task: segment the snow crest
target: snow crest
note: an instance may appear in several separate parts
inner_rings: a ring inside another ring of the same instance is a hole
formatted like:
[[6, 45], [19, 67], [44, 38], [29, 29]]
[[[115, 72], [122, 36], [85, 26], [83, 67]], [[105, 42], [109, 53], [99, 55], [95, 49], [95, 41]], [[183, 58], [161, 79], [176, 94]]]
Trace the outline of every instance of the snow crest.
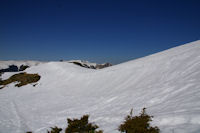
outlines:
[[21, 133], [27, 131], [32, 131], [35, 133], [44, 133], [49, 127], [56, 126], [63, 128], [67, 126], [66, 118], [79, 118], [85, 114], [90, 114], [90, 122], [95, 122], [106, 133], [116, 133], [119, 125], [133, 107], [134, 115], [138, 115], [143, 107], [147, 107], [147, 113], [154, 116], [152, 124], [160, 128], [162, 133], [200, 133], [200, 45], [200, 40], [142, 58], [99, 70], [87, 69], [65, 62], [51, 62], [39, 64], [24, 71], [31, 73], [37, 73], [41, 75], [41, 79], [35, 87], [28, 85], [18, 88], [11, 84], [0, 91], [0, 132], [7, 133]]

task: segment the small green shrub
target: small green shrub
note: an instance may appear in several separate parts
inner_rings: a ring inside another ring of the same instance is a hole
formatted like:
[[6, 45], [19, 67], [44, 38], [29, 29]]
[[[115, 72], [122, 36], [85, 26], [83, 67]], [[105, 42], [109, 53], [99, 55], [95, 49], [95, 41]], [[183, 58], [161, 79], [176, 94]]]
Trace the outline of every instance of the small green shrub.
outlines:
[[24, 73], [15, 74], [13, 75], [9, 78], [5, 80], [0, 80], [0, 85], [3, 85], [4, 86], [13, 82], [20, 82], [15, 85], [15, 86], [19, 87], [32, 83], [34, 83], [40, 80], [40, 75], [36, 74], [28, 74], [24, 72]]
[[98, 131], [95, 130], [98, 128], [100, 128], [95, 124], [91, 123], [90, 124], [88, 120], [89, 116], [90, 115], [86, 115], [82, 116], [80, 119], [76, 119], [70, 120], [72, 119], [67, 119], [68, 123], [68, 127], [65, 129], [65, 133], [103, 133], [103, 131], [102, 130]]
[[59, 133], [63, 130], [62, 129], [57, 127], [56, 125], [55, 127], [51, 127], [51, 131], [47, 131], [47, 133]]
[[126, 117], [124, 122], [119, 126], [118, 130], [122, 132], [129, 133], [159, 133], [160, 131], [158, 127], [151, 127], [149, 122], [152, 121], [152, 116], [147, 115], [145, 109], [147, 108], [143, 108], [143, 109], [140, 115], [138, 116], [132, 116], [133, 109], [132, 111], [131, 109], [130, 115], [129, 115]]

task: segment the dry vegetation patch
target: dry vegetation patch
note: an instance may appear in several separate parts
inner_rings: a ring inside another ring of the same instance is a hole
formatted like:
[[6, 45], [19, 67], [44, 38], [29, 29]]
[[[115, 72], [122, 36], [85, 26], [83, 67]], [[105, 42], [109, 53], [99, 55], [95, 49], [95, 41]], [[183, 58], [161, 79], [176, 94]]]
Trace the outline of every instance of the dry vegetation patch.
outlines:
[[1, 80], [0, 82], [0, 86], [1, 84], [4, 88], [4, 86], [14, 82], [18, 82], [15, 86], [19, 87], [32, 83], [34, 83], [40, 80], [40, 75], [36, 74], [29, 74], [25, 72], [23, 73], [15, 74], [13, 75], [9, 78], [5, 80]]

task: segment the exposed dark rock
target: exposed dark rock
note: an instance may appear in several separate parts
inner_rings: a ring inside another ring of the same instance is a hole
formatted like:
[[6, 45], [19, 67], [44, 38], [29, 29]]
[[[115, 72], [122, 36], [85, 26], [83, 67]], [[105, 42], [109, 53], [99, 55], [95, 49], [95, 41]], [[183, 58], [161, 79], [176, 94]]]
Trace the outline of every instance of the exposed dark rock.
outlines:
[[1, 77], [1, 76], [3, 73], [4, 72], [0, 72], [0, 82], [2, 80]]
[[23, 71], [29, 67], [30, 66], [25, 65], [21, 65], [18, 69], [18, 66], [14, 65], [9, 65], [9, 67], [5, 69], [0, 69], [0, 73], [7, 72], [14, 72]]
[[19, 71], [23, 71], [28, 68], [30, 67], [27, 65], [21, 65], [19, 69]]
[[[86, 67], [84, 65], [78, 62], [71, 62], [74, 64], [78, 65], [82, 67]], [[88, 67], [87, 66], [87, 68], [88, 68]]]
[[0, 73], [7, 72], [18, 72], [18, 67], [14, 65], [9, 65], [9, 67], [5, 69], [1, 69], [0, 72]]
[[91, 69], [96, 69], [95, 66], [90, 66]]
[[109, 63], [102, 64], [98, 64], [86, 62], [78, 60], [76, 61], [77, 60], [73, 61], [69, 61], [69, 63], [72, 63], [78, 65], [82, 67], [93, 69], [100, 69], [111, 66], [113, 65]]
[[95, 68], [98, 69], [100, 69], [112, 66], [112, 64], [108, 63], [104, 63], [106, 64], [97, 64]]

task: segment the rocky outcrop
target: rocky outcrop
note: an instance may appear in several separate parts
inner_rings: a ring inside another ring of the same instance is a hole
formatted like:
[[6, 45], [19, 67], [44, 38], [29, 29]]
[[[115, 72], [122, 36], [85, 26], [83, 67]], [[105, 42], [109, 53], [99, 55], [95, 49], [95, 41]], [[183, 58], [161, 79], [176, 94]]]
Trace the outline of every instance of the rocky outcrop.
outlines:
[[28, 68], [30, 67], [27, 65], [22, 65], [19, 67], [19, 71], [23, 71]]
[[69, 61], [67, 62], [72, 63], [76, 65], [80, 65], [79, 66], [91, 69], [101, 69], [112, 66], [113, 65], [109, 63], [101, 64], [91, 63], [87, 61], [75, 60], [71, 60], [73, 61]]
[[100, 69], [112, 66], [112, 64], [108, 63], [104, 63], [106, 64], [97, 64], [95, 68], [98, 69]]
[[14, 72], [23, 71], [29, 67], [30, 66], [25, 65], [21, 65], [18, 69], [18, 66], [14, 65], [9, 65], [9, 67], [4, 69], [0, 69], [0, 73], [7, 72]]

